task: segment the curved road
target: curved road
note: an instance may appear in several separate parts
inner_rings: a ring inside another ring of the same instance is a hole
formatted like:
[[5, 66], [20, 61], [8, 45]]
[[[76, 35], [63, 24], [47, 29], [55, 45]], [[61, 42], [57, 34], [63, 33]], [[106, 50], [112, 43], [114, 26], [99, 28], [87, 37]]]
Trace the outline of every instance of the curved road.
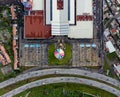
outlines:
[[113, 85], [119, 87], [120, 87], [120, 82], [119, 81], [114, 79], [101, 74], [96, 73], [88, 71], [76, 69], [60, 69], [54, 68], [56, 69], [47, 69], [35, 71], [26, 73], [27, 74], [22, 74], [14, 78], [12, 78], [3, 82], [0, 83], [0, 88], [3, 88], [10, 85], [23, 80], [34, 77], [47, 75], [50, 74], [65, 74], [78, 75], [85, 76], [91, 78], [97, 79]]
[[104, 90], [116, 95], [116, 96], [120, 97], [120, 91], [114, 88], [104, 84], [100, 83], [99, 82], [86, 79], [82, 78], [72, 77], [57, 77], [53, 78], [48, 78], [32, 82], [20, 87], [13, 90], [1, 96], [2, 97], [11, 97], [26, 90], [34, 87], [41, 86], [47, 84], [55, 83], [66, 82], [71, 82], [75, 83], [84, 84], [96, 87]]

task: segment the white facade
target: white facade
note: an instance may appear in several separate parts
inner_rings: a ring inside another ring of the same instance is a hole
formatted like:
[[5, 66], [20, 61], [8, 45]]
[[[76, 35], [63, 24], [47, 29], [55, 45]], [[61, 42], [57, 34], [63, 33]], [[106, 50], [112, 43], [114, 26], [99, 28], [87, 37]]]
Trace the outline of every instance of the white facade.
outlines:
[[70, 31], [68, 35], [68, 37], [73, 38], [93, 38], [93, 21], [79, 21], [78, 20], [77, 25], [73, 26], [70, 26]]
[[53, 6], [52, 7], [52, 19], [51, 23], [52, 29], [52, 35], [68, 35], [69, 31], [69, 27], [68, 14], [68, 0], [63, 0], [63, 9], [62, 10], [58, 10], [57, 7], [57, 0], [52, 0], [52, 5], [55, 5]]
[[63, 9], [59, 10], [57, 5], [57, 0], [47, 0], [45, 1], [47, 2], [43, 2], [46, 0], [34, 0], [32, 2], [32, 10], [44, 10], [45, 12], [45, 21], [46, 25], [51, 25], [51, 34], [54, 35], [68, 35], [69, 38], [93, 38], [93, 20], [89, 21], [89, 20], [82, 21], [76, 20], [77, 15], [86, 15], [84, 14], [91, 15], [92, 17], [93, 13], [92, 4], [92, 0], [63, 0]]
[[[46, 11], [46, 24], [51, 24], [51, 22], [55, 22], [55, 23], [59, 21], [63, 22], [67, 22], [66, 21], [70, 23], [68, 24], [75, 24], [75, 0], [63, 0], [64, 2], [63, 10], [57, 10], [57, 0], [46, 0], [46, 5], [45, 3], [46, 7], [45, 6], [46, 10], [45, 13]], [[68, 15], [70, 19], [68, 21]], [[51, 19], [52, 17], [52, 21]]]
[[93, 15], [93, 13], [92, 9], [93, 11], [92, 6], [92, 0], [76, 0], [76, 3], [77, 7], [76, 5], [77, 11], [76, 9], [77, 15], [83, 15], [85, 12], [85, 14], [88, 13], [91, 15]]
[[44, 10], [44, 0], [32, 0], [32, 10]]
[[112, 41], [108, 41], [107, 43], [106, 41], [106, 48], [110, 49], [109, 50], [109, 53], [115, 52], [116, 50], [111, 42]]
[[75, 0], [70, 0], [70, 17], [69, 24], [75, 24], [75, 20], [76, 22], [75, 17]]
[[46, 24], [51, 24], [51, 16], [52, 12], [51, 7], [52, 9], [51, 0], [47, 0], [46, 5]]
[[52, 6], [53, 4], [52, 9], [52, 22], [59, 23], [64, 23], [68, 22], [68, 0], [63, 0], [64, 5], [63, 3], [63, 9], [62, 10], [58, 10], [57, 7], [57, 0], [52, 0]]
[[[73, 38], [93, 38], [93, 21], [77, 21], [75, 26], [70, 26], [70, 31], [68, 35], [68, 37]], [[93, 15], [92, 6], [92, 0], [75, 0], [77, 1], [76, 4], [77, 5], [76, 8], [76, 14], [78, 15], [82, 15], [86, 14]]]

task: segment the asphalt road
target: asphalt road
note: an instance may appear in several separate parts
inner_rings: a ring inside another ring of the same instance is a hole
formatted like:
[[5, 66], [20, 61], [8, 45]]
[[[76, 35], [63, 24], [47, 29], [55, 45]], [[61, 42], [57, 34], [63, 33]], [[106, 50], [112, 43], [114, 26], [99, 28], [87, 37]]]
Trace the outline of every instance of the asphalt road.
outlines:
[[97, 30], [98, 36], [100, 39], [100, 50], [101, 60], [101, 64], [102, 66], [101, 71], [103, 71], [104, 63], [104, 58], [103, 54], [104, 56], [103, 52], [104, 48], [103, 50], [104, 46], [103, 45], [103, 33], [104, 29], [103, 24], [103, 0], [95, 0], [96, 2], [96, 21], [95, 21], [97, 25]]
[[87, 85], [96, 87], [109, 92], [118, 96], [119, 97], [120, 97], [120, 91], [114, 88], [109, 86], [102, 83], [101, 83], [94, 81], [82, 78], [70, 77], [57, 77], [53, 78], [48, 78], [32, 82], [20, 87], [13, 90], [1, 96], [2, 97], [11, 97], [28, 89], [35, 87], [44, 85], [53, 83], [68, 82], [76, 83], [81, 84], [86, 84]]
[[85, 76], [91, 78], [97, 79], [105, 82], [117, 87], [120, 87], [120, 82], [119, 81], [104, 75], [98, 73], [86, 71], [85, 70], [73, 69], [60, 69], [54, 68], [56, 69], [47, 69], [41, 70], [30, 72], [23, 74], [20, 75], [14, 78], [12, 78], [3, 82], [0, 83], [0, 88], [3, 88], [10, 85], [23, 80], [34, 77], [47, 75], [50, 74], [65, 74], [78, 75]]

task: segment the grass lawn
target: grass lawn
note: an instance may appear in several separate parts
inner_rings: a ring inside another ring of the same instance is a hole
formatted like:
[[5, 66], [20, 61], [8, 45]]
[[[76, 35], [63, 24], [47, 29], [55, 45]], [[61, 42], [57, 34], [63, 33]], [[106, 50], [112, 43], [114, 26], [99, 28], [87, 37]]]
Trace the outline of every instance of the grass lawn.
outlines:
[[106, 60], [104, 60], [104, 72], [107, 72], [107, 70], [110, 70], [110, 67]]
[[4, 78], [4, 77], [2, 73], [0, 69], [0, 80], [1, 82]]
[[114, 77], [110, 70], [110, 66], [107, 62], [105, 58], [104, 63], [104, 70], [105, 74], [107, 74], [107, 70], [109, 70], [108, 76], [114, 78]]
[[[31, 89], [29, 89], [13, 97], [21, 97], [19, 96], [25, 97], [26, 94], [29, 93], [29, 96], [27, 97], [83, 97], [83, 92], [86, 93], [92, 94], [95, 95], [99, 95], [99, 97], [118, 97], [110, 93], [100, 89], [86, 85], [73, 83], [55, 83], [57, 84], [53, 84], [45, 85], [40, 87], [36, 87]], [[91, 96], [86, 94], [84, 97], [94, 97], [92, 96]]]
[[113, 60], [118, 59], [118, 57], [116, 53], [114, 52], [107, 54], [107, 56], [109, 60]]
[[59, 60], [56, 58], [55, 59], [54, 53], [55, 49], [55, 45], [53, 44], [51, 44], [48, 48], [48, 61], [49, 65], [71, 65], [70, 59], [72, 58], [72, 53], [71, 46], [69, 44], [65, 44], [65, 46], [66, 48], [64, 52], [65, 52], [65, 57], [64, 55], [63, 59]]
[[0, 69], [0, 82], [2, 82], [6, 80], [16, 76], [16, 72], [13, 72], [15, 71], [8, 73], [10, 74], [3, 75]]

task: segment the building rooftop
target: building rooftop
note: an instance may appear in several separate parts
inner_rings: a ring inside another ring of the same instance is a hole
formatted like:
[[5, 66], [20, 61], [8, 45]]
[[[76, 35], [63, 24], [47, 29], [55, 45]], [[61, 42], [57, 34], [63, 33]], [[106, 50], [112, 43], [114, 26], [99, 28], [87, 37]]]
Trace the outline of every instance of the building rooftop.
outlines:
[[31, 11], [30, 14], [32, 15], [28, 16], [25, 16], [24, 19], [25, 20], [24, 25], [24, 30], [25, 34], [24, 32], [24, 38], [36, 39], [39, 38], [49, 38], [51, 35], [51, 27], [46, 25], [45, 24], [44, 20], [43, 11]]
[[11, 60], [8, 54], [7, 54], [5, 49], [3, 45], [0, 44], [0, 53], [1, 51], [0, 56], [0, 60], [4, 66], [5, 65], [11, 63]]
[[106, 48], [108, 48], [110, 53], [117, 51], [116, 50], [113, 45], [111, 41], [110, 40], [106, 42]]
[[[93, 38], [93, 15], [92, 0], [83, 0], [85, 1], [77, 0], [27, 0], [26, 2], [26, 0], [23, 2], [25, 7], [29, 4], [31, 8], [30, 9], [27, 16], [24, 17], [24, 38], [31, 39], [43, 39], [48, 38], [53, 35], [57, 36], [58, 35], [62, 36], [63, 35], [68, 35], [69, 38]], [[27, 2], [27, 4], [24, 3]]]

